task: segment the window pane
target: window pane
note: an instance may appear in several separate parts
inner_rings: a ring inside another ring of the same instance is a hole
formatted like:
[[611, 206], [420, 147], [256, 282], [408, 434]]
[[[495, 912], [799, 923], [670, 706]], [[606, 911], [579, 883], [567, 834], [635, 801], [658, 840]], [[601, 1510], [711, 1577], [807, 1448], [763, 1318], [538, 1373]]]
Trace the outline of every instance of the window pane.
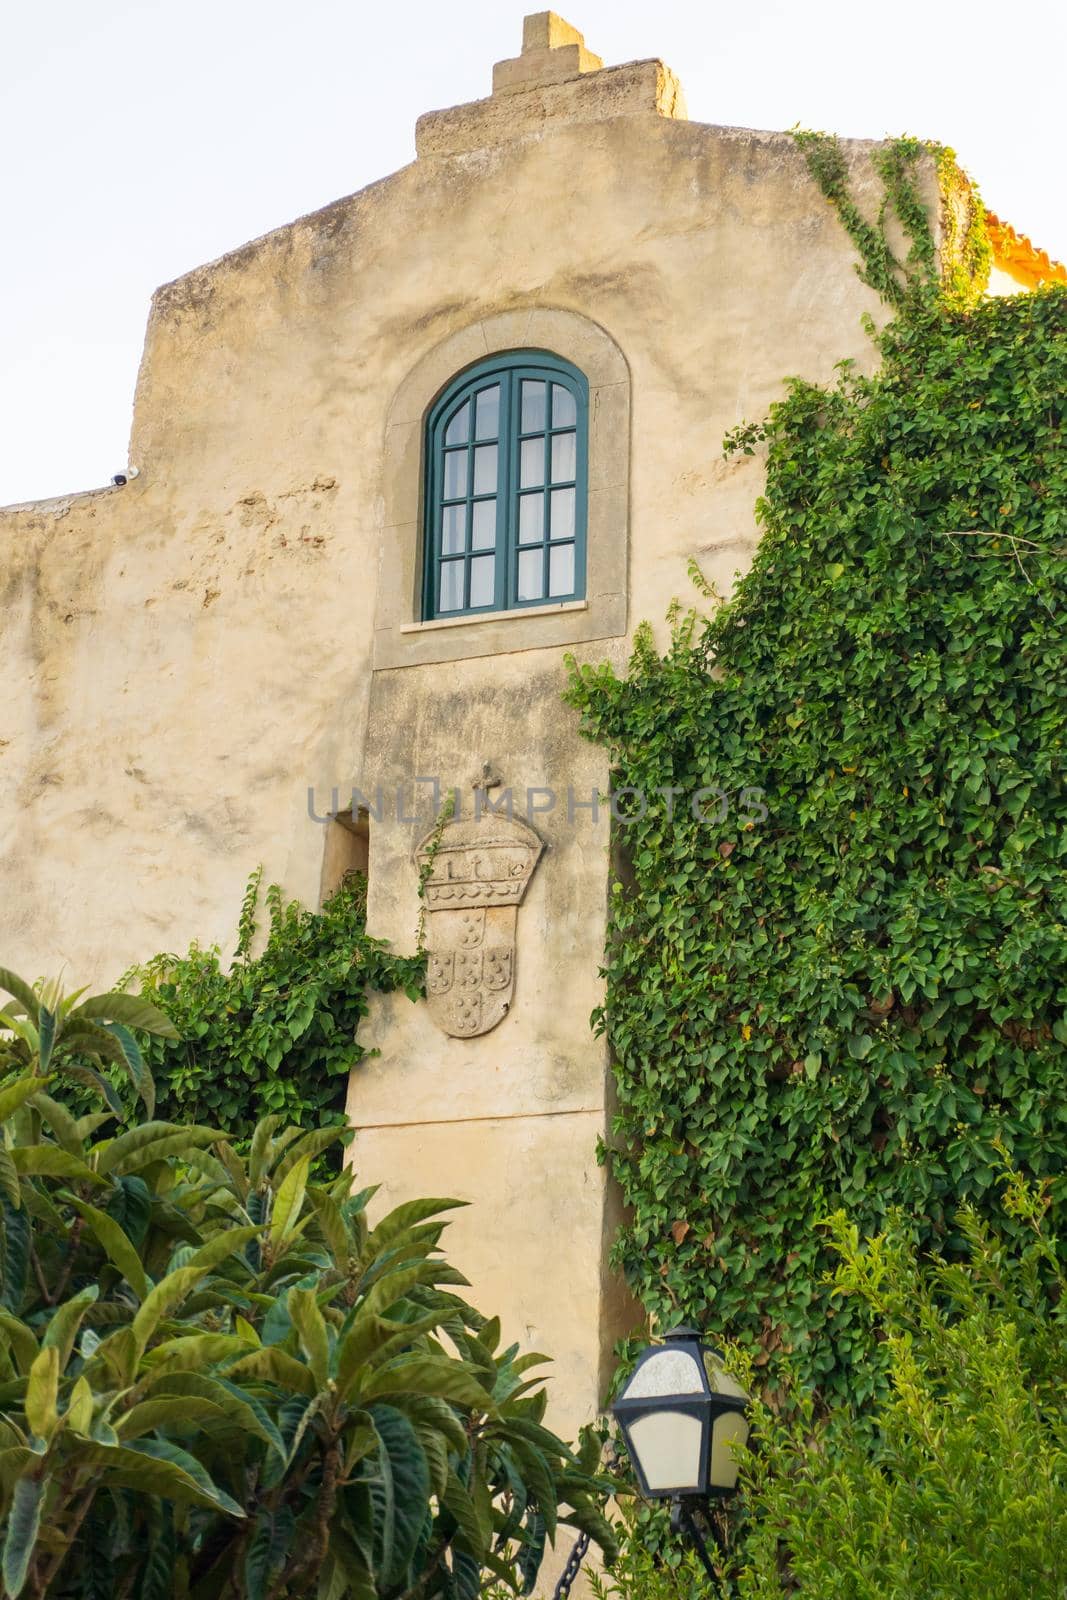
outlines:
[[441, 548], [443, 554], [450, 555], [462, 552], [465, 547], [466, 521], [466, 504], [443, 507], [442, 520], [442, 539]]
[[518, 599], [524, 601], [535, 600], [543, 597], [543, 555], [541, 547], [532, 550], [521, 552], [519, 556], [518, 589]]
[[552, 458], [551, 473], [553, 482], [574, 482], [576, 475], [576, 435], [572, 432], [553, 436], [552, 441]]
[[473, 506], [472, 539], [472, 549], [477, 550], [494, 549], [496, 541], [496, 521], [497, 503], [495, 499], [476, 501]]
[[468, 463], [468, 451], [464, 449], [445, 452], [444, 479], [444, 498], [449, 499], [461, 498], [467, 493]]
[[463, 606], [463, 596], [464, 560], [443, 561], [440, 568], [440, 588], [438, 609], [442, 612], [461, 610]]
[[545, 430], [546, 425], [546, 384], [542, 381], [523, 380], [521, 386], [521, 433], [528, 433]]
[[470, 417], [470, 404], [467, 400], [459, 409], [448, 424], [445, 433], [445, 444], [450, 445], [464, 444], [469, 440]]
[[573, 544], [550, 548], [549, 593], [552, 597], [567, 596], [573, 593], [574, 587], [575, 553]]
[[575, 532], [575, 489], [552, 490], [551, 497], [550, 537], [554, 539], [573, 539]]
[[576, 422], [576, 405], [574, 397], [570, 390], [559, 384], [552, 384], [552, 428], [575, 426]]
[[494, 580], [495, 556], [478, 556], [471, 561], [470, 607], [491, 605], [494, 599]]
[[542, 541], [543, 537], [544, 513], [544, 497], [542, 492], [519, 496], [519, 543], [525, 544]]
[[475, 437], [479, 440], [490, 440], [498, 438], [499, 427], [500, 389], [498, 384], [478, 393], [476, 400], [476, 424]]
[[498, 446], [493, 444], [477, 447], [474, 452], [474, 494], [495, 493], [497, 486]]
[[524, 441], [521, 446], [520, 475], [520, 487], [538, 486], [544, 483], [544, 464], [545, 448], [543, 436]]

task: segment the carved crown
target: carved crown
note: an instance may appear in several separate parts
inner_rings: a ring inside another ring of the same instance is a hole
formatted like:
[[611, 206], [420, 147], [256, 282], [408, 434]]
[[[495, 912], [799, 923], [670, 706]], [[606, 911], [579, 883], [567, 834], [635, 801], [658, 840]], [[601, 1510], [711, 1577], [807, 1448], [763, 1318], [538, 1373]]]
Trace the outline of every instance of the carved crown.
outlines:
[[445, 824], [434, 848], [437, 828], [430, 829], [413, 852], [420, 871], [432, 862], [424, 888], [425, 903], [430, 910], [461, 909], [468, 906], [516, 906], [520, 904], [544, 846], [536, 832], [524, 820], [490, 813], [474, 818], [459, 818]]

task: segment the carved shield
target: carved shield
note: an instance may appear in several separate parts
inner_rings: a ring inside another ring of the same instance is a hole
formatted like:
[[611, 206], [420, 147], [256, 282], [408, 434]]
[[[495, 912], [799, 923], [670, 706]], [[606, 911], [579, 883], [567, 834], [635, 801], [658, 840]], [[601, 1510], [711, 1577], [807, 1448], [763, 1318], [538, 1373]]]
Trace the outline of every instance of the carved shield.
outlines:
[[436, 829], [426, 836], [414, 854], [420, 868], [431, 865], [424, 887], [427, 915], [428, 964], [426, 986], [429, 1009], [437, 1025], [452, 1037], [470, 1037], [488, 1032], [500, 1022], [510, 1006], [514, 989], [517, 910], [543, 847], [540, 839], [524, 821], [490, 814], [473, 819], [458, 819], [445, 825], [435, 843]]

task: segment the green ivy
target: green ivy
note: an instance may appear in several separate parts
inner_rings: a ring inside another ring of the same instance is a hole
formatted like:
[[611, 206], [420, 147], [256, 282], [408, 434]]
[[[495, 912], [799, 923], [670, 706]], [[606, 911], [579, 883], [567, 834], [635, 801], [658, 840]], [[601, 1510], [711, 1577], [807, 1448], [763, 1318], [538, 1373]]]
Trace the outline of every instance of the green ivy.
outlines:
[[[976, 190], [956, 164], [954, 152], [946, 146], [913, 138], [897, 138], [876, 147], [870, 158], [884, 190], [875, 221], [870, 220], [852, 195], [847, 157], [835, 135], [799, 129], [793, 133], [815, 182], [835, 209], [859, 255], [856, 272], [894, 310], [947, 303], [963, 310], [977, 303], [988, 281], [990, 257], [984, 210]], [[924, 159], [933, 159], [939, 195], [942, 233], [940, 261], [917, 170]], [[907, 244], [907, 255], [901, 260], [888, 239], [887, 223], [894, 216]]]
[[[614, 761], [616, 787], [674, 791], [619, 829], [628, 869], [613, 889], [604, 1006], [596, 1018], [614, 1053], [619, 1099], [609, 1160], [631, 1209], [614, 1256], [651, 1315], [736, 1336], [771, 1378], [783, 1353], [806, 1381], [861, 1402], [879, 1386], [864, 1309], [831, 1294], [817, 1222], [842, 1208], [867, 1236], [903, 1207], [920, 1247], [956, 1251], [959, 1204], [995, 1211], [996, 1140], [1032, 1175], [1054, 1175], [1054, 1214], [1065, 1204], [1067, 965], [1063, 768], [1067, 674], [1062, 628], [1067, 497], [1061, 418], [1067, 383], [1067, 292], [1057, 289], [962, 307], [951, 283], [939, 294], [890, 295], [902, 314], [880, 337], [882, 370], [864, 378], [845, 362], [833, 387], [793, 380], [765, 423], [738, 429], [727, 448], [768, 447], [766, 492], [757, 509], [764, 533], [751, 570], [712, 618], [679, 617], [665, 657], [641, 629], [628, 675], [573, 665], [568, 698]], [[719, 824], [694, 818], [685, 798], [712, 784], [727, 794], [728, 816]], [[900, 149], [895, 209], [907, 208], [910, 156]], [[751, 786], [762, 788], [765, 820], [738, 799]], [[913, 243], [915, 273], [934, 259]]]
[[185, 956], [159, 955], [126, 976], [177, 1025], [179, 1041], [149, 1040], [144, 1053], [156, 1081], [160, 1117], [221, 1126], [234, 1138], [248, 1137], [261, 1116], [273, 1113], [305, 1125], [342, 1120], [347, 1074], [368, 1053], [355, 1034], [367, 1011], [367, 993], [403, 989], [414, 1001], [422, 992], [424, 958], [393, 956], [383, 942], [370, 938], [365, 930], [366, 882], [353, 875], [316, 913], [284, 899], [277, 885], [265, 890], [268, 924], [263, 952], [254, 954], [261, 875], [257, 871], [250, 880], [239, 921], [237, 955], [228, 970], [221, 965], [219, 949], [192, 946]]

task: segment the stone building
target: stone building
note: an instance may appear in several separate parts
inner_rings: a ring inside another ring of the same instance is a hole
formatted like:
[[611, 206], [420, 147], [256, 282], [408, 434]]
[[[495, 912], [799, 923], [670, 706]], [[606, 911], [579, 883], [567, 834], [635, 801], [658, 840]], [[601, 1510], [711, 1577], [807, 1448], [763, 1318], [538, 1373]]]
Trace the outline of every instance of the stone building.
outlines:
[[[369, 930], [405, 952], [415, 948], [420, 866], [428, 872], [429, 999], [377, 1001], [365, 1032], [380, 1051], [350, 1081], [355, 1161], [386, 1197], [452, 1193], [474, 1202], [451, 1229], [449, 1252], [515, 1337], [556, 1357], [553, 1417], [569, 1434], [596, 1409], [615, 1336], [632, 1314], [606, 1263], [615, 1217], [595, 1148], [610, 1119], [606, 1048], [591, 1032], [609, 884], [608, 766], [561, 704], [565, 655], [623, 663], [635, 625], [690, 594], [690, 559], [724, 592], [752, 555], [762, 462], [720, 456], [724, 431], [765, 411], [787, 373], [825, 381], [841, 358], [872, 359], [860, 317], [884, 310], [855, 274], [853, 249], [788, 135], [690, 123], [677, 77], [658, 60], [604, 68], [572, 28], [548, 12], [526, 18], [521, 54], [494, 67], [491, 97], [420, 118], [412, 165], [157, 291], [136, 393], [127, 483], [4, 512], [3, 705], [1, 714], [3, 958], [21, 971], [101, 984], [157, 950], [231, 939], [244, 883], [254, 865], [308, 904], [369, 855]], [[1010, 285], [1056, 274], [1008, 228], [997, 260]], [[868, 143], [846, 149], [860, 202], [878, 204]], [[460, 794], [460, 814], [434, 838], [432, 779]], [[933, 163], [922, 174], [936, 227], [941, 216]]]

